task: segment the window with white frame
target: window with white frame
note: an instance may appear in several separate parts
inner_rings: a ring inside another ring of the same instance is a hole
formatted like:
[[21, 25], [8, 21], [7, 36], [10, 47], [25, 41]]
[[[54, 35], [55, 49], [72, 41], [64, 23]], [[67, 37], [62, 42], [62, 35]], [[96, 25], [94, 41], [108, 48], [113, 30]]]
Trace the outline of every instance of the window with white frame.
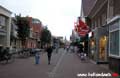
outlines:
[[119, 56], [119, 32], [120, 30], [115, 30], [117, 31], [110, 32], [110, 55]]

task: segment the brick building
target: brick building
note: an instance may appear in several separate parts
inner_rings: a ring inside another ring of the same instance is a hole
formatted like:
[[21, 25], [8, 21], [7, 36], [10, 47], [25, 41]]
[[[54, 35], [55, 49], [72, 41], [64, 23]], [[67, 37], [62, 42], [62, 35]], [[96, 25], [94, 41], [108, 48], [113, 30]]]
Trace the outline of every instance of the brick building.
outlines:
[[[119, 24], [120, 16], [120, 9], [119, 4], [120, 6], [120, 1], [118, 0], [82, 0], [82, 4], [81, 15], [83, 17], [87, 17], [86, 21], [87, 23], [91, 28], [91, 33], [94, 33], [90, 36], [89, 45], [89, 57], [95, 61], [97, 63], [107, 63], [109, 64], [109, 68], [116, 72], [120, 73], [120, 49], [119, 51], [120, 45], [119, 37], [120, 29], [120, 22]], [[87, 5], [88, 4], [90, 5]]]
[[30, 31], [30, 35], [28, 39], [27, 38], [26, 47], [29, 48], [40, 48], [40, 38], [42, 29], [43, 29], [41, 21], [38, 19], [30, 17], [28, 17], [29, 21]]

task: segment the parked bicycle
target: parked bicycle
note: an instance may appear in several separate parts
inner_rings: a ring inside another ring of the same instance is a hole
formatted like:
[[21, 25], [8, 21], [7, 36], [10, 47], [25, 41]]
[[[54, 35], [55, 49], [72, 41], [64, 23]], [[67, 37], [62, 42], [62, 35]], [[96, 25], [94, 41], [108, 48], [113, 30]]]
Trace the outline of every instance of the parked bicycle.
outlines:
[[86, 60], [86, 53], [81, 52], [80, 54], [80, 58], [82, 61]]
[[22, 50], [21, 48], [18, 52], [18, 55], [21, 57], [26, 58], [24, 57], [29, 57], [30, 55], [30, 49], [24, 48]]
[[10, 53], [9, 47], [4, 48], [3, 46], [0, 46], [0, 63], [6, 63], [6, 64], [14, 61], [14, 57], [12, 53]]

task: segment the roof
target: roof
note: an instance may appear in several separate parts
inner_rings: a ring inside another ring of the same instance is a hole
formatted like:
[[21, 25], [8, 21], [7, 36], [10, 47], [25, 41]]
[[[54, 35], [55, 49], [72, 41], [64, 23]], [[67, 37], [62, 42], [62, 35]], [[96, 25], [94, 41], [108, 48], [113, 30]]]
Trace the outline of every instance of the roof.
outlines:
[[84, 16], [88, 16], [88, 15], [93, 7], [97, 0], [82, 0], [82, 5]]
[[0, 9], [1, 8], [5, 10], [11, 14], [13, 13], [9, 10], [0, 5]]

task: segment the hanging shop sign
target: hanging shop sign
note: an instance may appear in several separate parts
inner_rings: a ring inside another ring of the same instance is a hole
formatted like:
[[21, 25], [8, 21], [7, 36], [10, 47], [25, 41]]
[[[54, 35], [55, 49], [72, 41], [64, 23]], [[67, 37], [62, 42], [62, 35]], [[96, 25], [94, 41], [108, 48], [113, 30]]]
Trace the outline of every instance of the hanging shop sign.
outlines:
[[78, 31], [79, 35], [83, 37], [84, 35], [85, 37], [87, 33], [88, 35], [89, 29], [89, 28], [86, 23], [85, 23], [80, 19], [79, 18], [79, 22], [77, 26], [78, 27]]
[[90, 31], [89, 28], [85, 22], [84, 22], [79, 18], [77, 22], [74, 23], [74, 30], [78, 33], [80, 37], [82, 37], [86, 36], [89, 32]]

